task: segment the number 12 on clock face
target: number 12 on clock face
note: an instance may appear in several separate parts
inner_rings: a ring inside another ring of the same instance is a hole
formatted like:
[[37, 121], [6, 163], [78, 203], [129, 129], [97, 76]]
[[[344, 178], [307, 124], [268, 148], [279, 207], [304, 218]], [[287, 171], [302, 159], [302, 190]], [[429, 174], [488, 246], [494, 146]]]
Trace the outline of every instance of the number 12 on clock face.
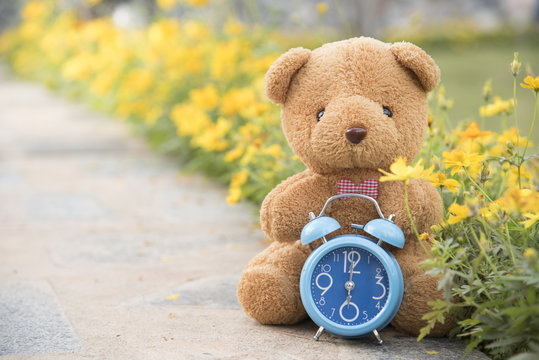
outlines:
[[335, 249], [325, 254], [315, 266], [311, 279], [310, 290], [313, 302], [320, 313], [331, 322], [341, 325], [348, 326], [360, 325], [370, 321], [380, 313], [386, 304], [389, 291], [389, 283], [386, 269], [378, 258], [370, 252], [362, 248], [354, 246], [347, 246]]

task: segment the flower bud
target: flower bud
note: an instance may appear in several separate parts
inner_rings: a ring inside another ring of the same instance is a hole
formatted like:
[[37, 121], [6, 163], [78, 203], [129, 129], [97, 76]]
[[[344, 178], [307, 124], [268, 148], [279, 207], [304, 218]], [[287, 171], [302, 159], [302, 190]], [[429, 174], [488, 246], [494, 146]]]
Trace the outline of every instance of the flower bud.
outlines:
[[522, 64], [522, 63], [518, 61], [518, 52], [515, 52], [514, 54], [514, 58], [511, 64], [510, 65], [511, 72], [514, 77], [516, 77]]
[[482, 93], [484, 97], [485, 102], [487, 102], [489, 101], [492, 94], [492, 79], [490, 79], [485, 82], [485, 83], [482, 90]]
[[486, 161], [482, 163], [482, 167], [479, 180], [480, 180], [481, 183], [485, 183], [490, 177], [490, 173], [488, 161], [487, 163]]
[[535, 249], [533, 248], [527, 248], [524, 252], [523, 254], [526, 259], [530, 260], [534, 259], [537, 253]]

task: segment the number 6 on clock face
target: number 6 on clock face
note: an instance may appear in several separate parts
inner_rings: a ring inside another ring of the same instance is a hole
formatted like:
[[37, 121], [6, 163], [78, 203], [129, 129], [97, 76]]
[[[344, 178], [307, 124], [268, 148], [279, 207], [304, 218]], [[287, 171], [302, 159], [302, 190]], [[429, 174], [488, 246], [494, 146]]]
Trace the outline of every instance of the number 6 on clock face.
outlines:
[[365, 335], [374, 330], [383, 328], [391, 321], [399, 307], [403, 292], [402, 273], [394, 257], [386, 250], [366, 238], [357, 241], [362, 236], [354, 235], [343, 235], [335, 238], [315, 250], [307, 260], [303, 269], [300, 280], [300, 290], [303, 302], [306, 310], [313, 321], [334, 334], [345, 337], [356, 337]]

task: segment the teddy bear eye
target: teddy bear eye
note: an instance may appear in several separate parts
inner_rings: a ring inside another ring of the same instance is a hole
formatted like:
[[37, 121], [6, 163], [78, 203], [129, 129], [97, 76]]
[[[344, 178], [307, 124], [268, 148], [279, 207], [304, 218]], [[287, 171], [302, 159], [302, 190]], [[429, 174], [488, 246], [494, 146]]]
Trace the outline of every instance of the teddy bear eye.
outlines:
[[320, 121], [321, 118], [324, 114], [325, 110], [323, 108], [317, 115], [317, 121]]
[[392, 117], [392, 113], [390, 109], [387, 107], [383, 106], [383, 112], [386, 116], [391, 117]]

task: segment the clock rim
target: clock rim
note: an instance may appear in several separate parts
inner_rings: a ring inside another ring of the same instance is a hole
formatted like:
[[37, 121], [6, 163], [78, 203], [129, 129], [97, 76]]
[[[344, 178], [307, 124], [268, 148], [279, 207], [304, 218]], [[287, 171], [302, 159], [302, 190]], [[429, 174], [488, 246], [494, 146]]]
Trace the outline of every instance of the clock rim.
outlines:
[[[395, 316], [399, 310], [403, 295], [404, 287], [404, 283], [401, 269], [393, 254], [383, 247], [378, 245], [371, 239], [362, 235], [347, 234], [338, 236], [321, 245], [313, 251], [304, 264], [300, 277], [300, 294], [303, 305], [310, 318], [319, 326], [323, 326], [330, 333], [343, 337], [353, 338], [362, 337], [370, 334], [374, 330], [380, 330], [387, 326]], [[373, 319], [362, 324], [348, 326], [335, 323], [330, 320], [321, 313], [314, 303], [310, 289], [311, 280], [316, 264], [328, 253], [336, 249], [348, 246], [353, 246], [361, 248], [371, 253], [378, 258], [388, 274], [389, 292], [388, 298], [384, 307]]]

